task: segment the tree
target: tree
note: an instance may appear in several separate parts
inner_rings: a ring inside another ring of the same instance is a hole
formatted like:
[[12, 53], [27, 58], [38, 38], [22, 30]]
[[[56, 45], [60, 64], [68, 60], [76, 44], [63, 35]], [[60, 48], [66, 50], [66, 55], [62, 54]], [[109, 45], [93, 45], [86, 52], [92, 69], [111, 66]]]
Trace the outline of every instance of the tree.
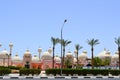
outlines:
[[51, 37], [51, 41], [53, 45], [52, 49], [53, 47], [53, 63], [52, 67], [54, 68], [54, 54], [55, 50], [54, 52], [55, 49], [55, 45], [60, 41], [58, 40], [60, 39], [56, 38]]
[[115, 42], [118, 46], [119, 58], [119, 71], [120, 69], [120, 37], [116, 38], [115, 37]]
[[110, 65], [110, 61], [111, 63], [110, 59], [106, 58], [102, 60], [102, 66], [105, 66], [105, 68]]
[[68, 59], [66, 60], [65, 61], [65, 66], [66, 68], [70, 68], [70, 67], [72, 64], [70, 60]]
[[106, 66], [110, 65], [110, 59], [105, 59], [103, 60], [104, 66]]
[[62, 62], [62, 66], [63, 68], [65, 54], [65, 49], [67, 45], [71, 43], [71, 41], [66, 40], [62, 39], [64, 40], [60, 41], [63, 47], [63, 57]]
[[78, 44], [75, 45], [75, 46], [77, 57], [77, 67], [78, 65], [78, 61], [79, 63], [78, 58], [79, 50], [82, 49], [82, 48], [83, 47]]
[[102, 61], [99, 57], [95, 57], [94, 60], [94, 66], [96, 66], [97, 67], [102, 65]]
[[99, 44], [99, 40], [97, 39], [96, 39], [92, 38], [94, 39], [87, 40], [88, 45], [92, 46], [91, 47], [91, 51], [92, 57], [91, 56], [92, 60], [92, 69], [94, 69], [94, 59], [93, 61], [94, 55], [93, 54], [94, 50], [94, 46], [98, 44]]

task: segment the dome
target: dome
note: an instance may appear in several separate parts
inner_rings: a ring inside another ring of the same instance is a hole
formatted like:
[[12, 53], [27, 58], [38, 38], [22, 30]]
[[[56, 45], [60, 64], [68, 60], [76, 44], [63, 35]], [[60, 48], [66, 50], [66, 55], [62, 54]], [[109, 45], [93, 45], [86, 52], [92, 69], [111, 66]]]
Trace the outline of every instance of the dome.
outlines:
[[29, 50], [27, 49], [25, 53], [24, 54], [24, 55], [31, 54]]
[[79, 60], [81, 58], [87, 58], [87, 51], [84, 50], [79, 56]]
[[107, 51], [107, 54], [106, 52], [105, 57], [111, 57], [110, 52], [111, 51]]
[[87, 54], [87, 52], [88, 51], [84, 50], [83, 53]]
[[9, 54], [9, 53], [5, 48], [1, 53], [1, 54], [5, 54], [3, 55]]
[[60, 57], [56, 56], [55, 58], [54, 56], [54, 60], [58, 63], [61, 63], [61, 61]]
[[68, 57], [69, 57], [73, 56], [71, 52], [69, 50], [67, 54], [65, 55]]
[[19, 57], [17, 53], [12, 59], [14, 61], [21, 61], [20, 57]]
[[42, 60], [44, 57], [44, 59], [48, 59], [52, 58], [52, 57], [48, 51], [46, 52], [44, 52], [42, 56]]
[[116, 51], [114, 55], [111, 57], [114, 59], [118, 59], [119, 58], [118, 51]]
[[105, 48], [104, 51], [100, 52], [98, 55], [99, 58], [111, 57], [110, 52], [111, 51], [107, 51]]
[[74, 63], [77, 63], [77, 59], [75, 57], [74, 59]]
[[52, 49], [51, 46], [48, 50], [49, 53], [52, 53]]
[[103, 58], [107, 52], [106, 50], [103, 51], [98, 54], [98, 57]]
[[38, 55], [34, 55], [32, 58], [32, 61], [39, 61], [39, 57], [36, 56]]

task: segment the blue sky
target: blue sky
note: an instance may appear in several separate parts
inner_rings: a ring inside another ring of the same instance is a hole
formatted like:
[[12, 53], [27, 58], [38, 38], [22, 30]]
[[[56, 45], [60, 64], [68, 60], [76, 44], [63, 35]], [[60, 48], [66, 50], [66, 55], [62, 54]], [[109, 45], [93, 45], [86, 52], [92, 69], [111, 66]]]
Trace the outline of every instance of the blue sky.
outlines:
[[[13, 50], [13, 57], [18, 51], [18, 53], [22, 58], [22, 56], [28, 47], [29, 48], [32, 54], [32, 55], [37, 54], [37, 50], [39, 46], [42, 47], [44, 53], [49, 47], [52, 47], [51, 38], [52, 36], [60, 38], [60, 30], [62, 25], [64, 21], [64, 18], [68, 20], [63, 29], [63, 35], [64, 39], [67, 39], [72, 41], [72, 43], [66, 47], [66, 53], [69, 49], [73, 53], [75, 48], [74, 47], [75, 44], [79, 44], [84, 47], [83, 48], [80, 52], [80, 54], [83, 50], [87, 50], [89, 58], [91, 56], [90, 47], [86, 42], [87, 40], [92, 38], [99, 39], [100, 43], [99, 45], [95, 46], [95, 55], [104, 50], [104, 48], [109, 49], [113, 55], [116, 50], [117, 50], [117, 46], [114, 42], [114, 38], [120, 36], [120, 1], [118, 0], [0, 0], [0, 41], [2, 44], [2, 48], [1, 46], [0, 50], [4, 50], [5, 47], [8, 51], [9, 49], [8, 45], [11, 41], [14, 45]], [[55, 51], [56, 55], [60, 55], [60, 45], [58, 44]]]

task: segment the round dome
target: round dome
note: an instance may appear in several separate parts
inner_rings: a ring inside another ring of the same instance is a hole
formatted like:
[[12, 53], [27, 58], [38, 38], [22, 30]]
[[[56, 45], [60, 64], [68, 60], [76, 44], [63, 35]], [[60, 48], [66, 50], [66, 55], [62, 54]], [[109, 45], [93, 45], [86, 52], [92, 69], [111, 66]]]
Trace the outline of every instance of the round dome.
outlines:
[[52, 57], [49, 52], [44, 52], [42, 56], [42, 60], [44, 57], [44, 59], [48, 59], [52, 58]]
[[31, 54], [29, 50], [27, 49], [25, 53], [24, 52], [25, 55], [30, 54]]
[[68, 57], [72, 57], [72, 54], [69, 50], [68, 53], [65, 55]]
[[50, 54], [52, 52], [52, 48], [49, 48], [48, 51]]
[[74, 63], [77, 63], [77, 59], [75, 57], [74, 59]]
[[111, 51], [107, 51], [105, 48], [104, 51], [100, 52], [98, 55], [99, 58], [111, 57], [110, 52]]
[[9, 54], [9, 53], [5, 48], [1, 53], [1, 54], [5, 54], [3, 55]]
[[60, 57], [56, 56], [55, 58], [54, 56], [54, 60], [58, 63], [61, 63], [61, 61]]
[[106, 52], [105, 57], [109, 57], [110, 58], [111, 57], [110, 52], [111, 51], [107, 51], [107, 54]]
[[32, 61], [39, 61], [39, 57], [38, 59], [37, 55], [35, 55], [32, 57]]
[[20, 57], [19, 57], [17, 53], [12, 59], [14, 61], [21, 61]]
[[87, 54], [87, 52], [88, 51], [84, 50], [83, 53]]
[[87, 58], [87, 51], [84, 50], [79, 56], [79, 60], [81, 58]]
[[114, 59], [118, 59], [119, 58], [118, 51], [116, 51], [114, 55], [111, 57]]

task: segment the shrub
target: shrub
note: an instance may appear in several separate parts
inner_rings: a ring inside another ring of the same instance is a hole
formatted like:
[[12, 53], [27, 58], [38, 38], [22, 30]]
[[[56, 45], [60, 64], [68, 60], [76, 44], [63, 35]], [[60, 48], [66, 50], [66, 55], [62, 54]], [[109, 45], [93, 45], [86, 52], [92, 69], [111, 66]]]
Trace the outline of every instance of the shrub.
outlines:
[[19, 72], [20, 76], [23, 75], [29, 75], [30, 74], [35, 75], [36, 73], [36, 75], [40, 74], [41, 70], [39, 69], [32, 69], [22, 68], [22, 70], [21, 68]]
[[10, 66], [8, 67], [11, 69], [18, 70], [22, 68], [22, 67]]
[[61, 73], [61, 69], [46, 69], [46, 71], [45, 71], [47, 75], [52, 74], [55, 76], [57, 75], [55, 74], [60, 74]]
[[0, 68], [0, 76], [7, 75], [5, 74], [10, 74], [11, 72], [12, 71], [8, 68]]
[[[66, 74], [68, 76], [70, 73], [71, 75], [76, 74], [86, 76], [88, 74], [92, 74], [96, 76], [96, 75], [100, 74], [105, 76], [109, 74], [110, 72], [112, 75], [116, 75], [116, 76], [120, 74], [120, 70], [115, 70], [101, 69], [62, 69], [62, 73], [62, 74]], [[47, 75], [51, 74], [56, 75], [56, 74], [60, 74], [61, 70], [61, 69], [46, 69], [46, 73]]]

